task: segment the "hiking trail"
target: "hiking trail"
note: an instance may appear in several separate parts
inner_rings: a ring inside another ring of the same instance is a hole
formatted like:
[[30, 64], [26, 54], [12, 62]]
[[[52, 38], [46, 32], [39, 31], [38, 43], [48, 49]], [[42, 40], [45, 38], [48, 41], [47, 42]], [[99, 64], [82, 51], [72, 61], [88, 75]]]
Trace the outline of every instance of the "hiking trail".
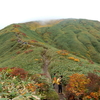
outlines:
[[[44, 74], [48, 77], [48, 81], [51, 82], [52, 82], [52, 81], [49, 71], [48, 73], [48, 68], [51, 62], [51, 57], [48, 57], [47, 54], [47, 49], [44, 49], [41, 55], [43, 60], [43, 65], [42, 66]], [[59, 95], [59, 100], [65, 100], [64, 94], [57, 94]], [[58, 93], [58, 87], [56, 83], [55, 87], [55, 91]]]
[[44, 74], [48, 77], [49, 80], [47, 81], [51, 82], [52, 81], [51, 78], [50, 73], [48, 71], [48, 67], [51, 61], [49, 57], [48, 59], [48, 57], [46, 53], [47, 53], [47, 49], [44, 49], [41, 55], [42, 56], [43, 64], [42, 66]]

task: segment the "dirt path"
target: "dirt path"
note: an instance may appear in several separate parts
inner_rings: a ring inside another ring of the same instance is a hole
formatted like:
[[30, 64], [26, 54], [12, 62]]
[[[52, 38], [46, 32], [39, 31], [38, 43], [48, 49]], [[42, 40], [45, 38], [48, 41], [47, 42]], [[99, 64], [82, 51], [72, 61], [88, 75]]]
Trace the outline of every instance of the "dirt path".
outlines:
[[[47, 49], [44, 49], [44, 50], [41, 55], [43, 60], [43, 65], [42, 66], [44, 74], [48, 77], [48, 81], [51, 82], [52, 82], [52, 80], [49, 72], [48, 71], [48, 67], [51, 62], [51, 59], [47, 57], [49, 56], [46, 55]], [[65, 98], [63, 94], [57, 94], [59, 95], [59, 100], [65, 100]], [[56, 83], [55, 87], [55, 91], [58, 93], [58, 87]]]
[[[59, 95], [59, 100], [67, 100], [65, 98], [65, 94], [57, 94]], [[55, 87], [55, 91], [58, 93], [58, 87], [56, 83]], [[64, 88], [63, 89], [64, 91]]]
[[47, 53], [47, 49], [44, 49], [44, 50], [41, 54], [43, 62], [43, 65], [42, 66], [44, 74], [48, 77], [48, 81], [51, 82], [51, 77], [49, 72], [48, 71], [48, 67], [51, 61], [49, 57], [48, 59], [48, 57], [46, 53]]
[[47, 81], [51, 82], [51, 77], [49, 72], [48, 71], [48, 66], [50, 62], [46, 59], [44, 64], [43, 69], [44, 74], [48, 77], [49, 80]]

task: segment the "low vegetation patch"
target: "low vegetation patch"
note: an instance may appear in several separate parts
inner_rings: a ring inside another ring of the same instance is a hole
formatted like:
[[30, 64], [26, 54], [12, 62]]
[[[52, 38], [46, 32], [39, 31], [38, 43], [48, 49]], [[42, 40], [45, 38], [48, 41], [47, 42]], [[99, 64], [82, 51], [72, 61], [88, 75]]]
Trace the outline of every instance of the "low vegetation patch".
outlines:
[[[46, 81], [47, 80], [45, 76], [44, 74], [44, 76], [40, 74], [38, 74], [30, 75], [28, 72], [21, 68], [13, 67], [14, 68], [10, 68], [4, 67], [6, 68], [0, 68], [0, 98], [3, 98], [1, 99], [5, 98], [7, 100], [9, 99], [10, 100], [10, 99], [15, 100], [25, 99], [30, 100], [40, 100], [50, 98], [50, 95], [47, 95], [51, 93], [51, 96], [52, 100], [57, 100], [59, 99], [55, 99], [53, 98], [57, 98], [57, 94], [55, 93], [51, 87], [51, 84]], [[56, 95], [56, 97], [54, 96], [52, 95]]]

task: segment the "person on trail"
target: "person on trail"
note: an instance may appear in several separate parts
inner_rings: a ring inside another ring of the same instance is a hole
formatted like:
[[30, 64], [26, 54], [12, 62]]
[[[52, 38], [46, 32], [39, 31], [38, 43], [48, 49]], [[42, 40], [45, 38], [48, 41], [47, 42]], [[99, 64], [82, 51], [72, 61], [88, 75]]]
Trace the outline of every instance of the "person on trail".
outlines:
[[56, 73], [54, 73], [53, 80], [53, 88], [55, 88], [55, 84], [57, 83]]
[[58, 93], [61, 94], [62, 94], [62, 80], [63, 76], [62, 75], [57, 79], [58, 89]]

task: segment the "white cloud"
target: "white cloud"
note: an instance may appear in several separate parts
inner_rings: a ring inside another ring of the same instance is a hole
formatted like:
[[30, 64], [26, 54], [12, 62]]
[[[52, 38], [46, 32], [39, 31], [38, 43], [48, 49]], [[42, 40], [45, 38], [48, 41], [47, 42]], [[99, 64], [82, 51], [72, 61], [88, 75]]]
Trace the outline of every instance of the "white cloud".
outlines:
[[58, 18], [83, 18], [87, 19], [98, 20], [100, 21], [100, 16], [99, 11], [100, 7], [99, 4], [99, 0], [0, 0], [0, 28], [6, 27], [5, 26], [13, 23], [17, 23], [29, 21], [37, 20]]

